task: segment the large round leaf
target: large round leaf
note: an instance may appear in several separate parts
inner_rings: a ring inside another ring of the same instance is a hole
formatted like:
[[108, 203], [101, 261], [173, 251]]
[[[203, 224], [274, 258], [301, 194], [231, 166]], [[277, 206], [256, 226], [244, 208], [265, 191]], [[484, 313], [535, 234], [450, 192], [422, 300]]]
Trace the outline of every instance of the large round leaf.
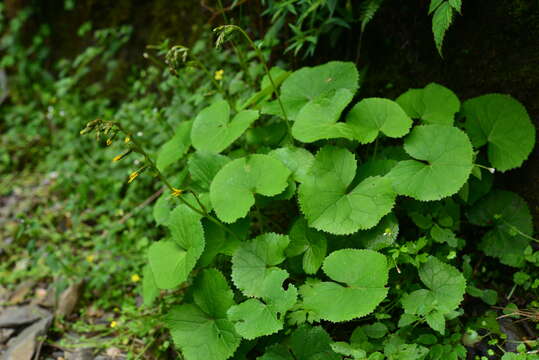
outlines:
[[343, 148], [327, 146], [319, 151], [312, 166], [309, 171], [309, 178], [299, 186], [299, 201], [301, 209], [309, 223], [309, 226], [337, 235], [351, 234], [361, 229], [367, 229], [376, 225], [383, 216], [390, 212], [395, 200], [396, 195], [392, 189], [390, 181], [381, 177], [370, 177], [364, 180], [352, 189], [349, 188], [356, 174], [356, 160], [351, 152]]
[[[336, 282], [320, 282], [304, 286], [299, 290], [303, 297], [303, 307], [308, 311], [323, 319], [335, 322], [347, 321], [370, 314], [386, 296], [388, 290], [385, 286], [388, 280], [388, 269], [385, 256], [377, 252], [370, 250], [344, 249], [332, 253], [324, 260], [323, 269], [327, 276]], [[338, 283], [346, 284], [344, 286]]]
[[408, 133], [412, 124], [412, 121], [400, 106], [396, 103], [390, 100], [381, 98], [366, 98], [357, 103], [349, 112], [346, 119], [346, 123], [353, 129], [355, 139], [364, 144], [372, 142], [375, 140], [380, 132], [389, 137], [396, 138], [402, 137]]
[[[280, 96], [286, 112], [289, 119], [295, 119], [301, 108], [311, 101], [321, 97], [325, 97], [339, 89], [347, 89], [353, 94], [357, 91], [359, 75], [355, 64], [351, 62], [343, 62], [334, 61], [314, 67], [304, 67], [291, 74], [282, 84], [281, 89]], [[276, 101], [264, 111], [279, 114], [282, 113]]]
[[410, 117], [421, 119], [426, 123], [448, 125], [453, 125], [455, 113], [459, 111], [460, 107], [460, 102], [457, 96], [450, 90], [436, 83], [432, 83], [421, 89], [410, 89], [396, 99], [397, 103], [403, 108]]
[[226, 101], [222, 100], [214, 103], [201, 111], [194, 120], [191, 131], [191, 138], [193, 145], [197, 150], [218, 153], [224, 150], [243, 134], [248, 127], [259, 117], [258, 111], [252, 110], [245, 110], [238, 112], [230, 121], [230, 107]]
[[307, 143], [323, 139], [344, 138], [358, 141], [362, 143], [369, 143], [375, 140], [380, 132], [389, 137], [397, 138], [407, 134], [412, 124], [411, 120], [398, 104], [388, 99], [376, 98], [367, 98], [362, 100], [354, 106], [346, 118], [346, 122], [338, 122], [343, 110], [353, 98], [353, 93], [346, 89], [340, 89], [329, 97], [324, 97], [311, 101], [301, 109], [292, 128], [292, 135], [300, 141]]
[[214, 178], [210, 186], [210, 198], [214, 209], [219, 219], [225, 222], [230, 223], [245, 216], [255, 201], [254, 196], [255, 193], [267, 196], [274, 196], [284, 191], [288, 184], [287, 180], [291, 172], [282, 162], [269, 155], [255, 154], [234, 160], [222, 167]]
[[470, 141], [464, 132], [452, 126], [440, 125], [425, 125], [415, 127], [405, 140], [404, 145], [405, 150], [415, 160], [407, 160], [401, 161], [391, 170], [387, 176], [393, 183], [394, 188], [398, 194], [410, 196], [418, 200], [426, 201], [437, 200], [457, 193], [467, 180], [473, 167], [473, 151]]
[[488, 143], [488, 157], [491, 165], [500, 171], [504, 171], [521, 166], [533, 149], [535, 142], [535, 129], [524, 106], [519, 102], [510, 96], [499, 94], [490, 94], [470, 99], [464, 103], [462, 112], [466, 118], [465, 128], [475, 148], [479, 148]]

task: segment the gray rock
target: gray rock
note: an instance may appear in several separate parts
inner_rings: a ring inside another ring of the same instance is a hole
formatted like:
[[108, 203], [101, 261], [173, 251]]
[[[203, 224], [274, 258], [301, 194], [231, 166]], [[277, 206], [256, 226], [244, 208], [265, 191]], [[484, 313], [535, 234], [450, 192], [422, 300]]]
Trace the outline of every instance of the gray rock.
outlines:
[[46, 332], [52, 321], [52, 315], [50, 315], [23, 330], [18, 336], [10, 340], [8, 344], [8, 348], [5, 354], [4, 360], [32, 360], [34, 352], [39, 345], [40, 347], [40, 341], [39, 337], [46, 334]]
[[64, 356], [65, 360], [94, 360], [93, 349], [89, 348], [83, 348], [81, 349], [77, 349], [69, 352], [65, 352]]
[[0, 314], [0, 328], [12, 327], [16, 327], [32, 323], [43, 318], [51, 316], [51, 313], [48, 311], [32, 305], [28, 305], [24, 306], [15, 306], [7, 307], [2, 310]]
[[56, 316], [61, 317], [65, 317], [70, 315], [74, 310], [79, 298], [80, 291], [82, 286], [82, 282], [77, 282], [79, 283], [74, 283], [69, 286], [61, 295], [58, 302], [58, 306], [56, 312]]
[[14, 329], [0, 329], [0, 344], [3, 344], [7, 342], [11, 336], [15, 331]]

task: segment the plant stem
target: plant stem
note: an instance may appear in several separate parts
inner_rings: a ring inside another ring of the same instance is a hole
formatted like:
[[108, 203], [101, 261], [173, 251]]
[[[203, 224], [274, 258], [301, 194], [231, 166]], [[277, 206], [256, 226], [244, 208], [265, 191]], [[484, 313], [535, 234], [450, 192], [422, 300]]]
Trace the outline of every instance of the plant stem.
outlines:
[[241, 27], [233, 25], [229, 25], [236, 29], [243, 35], [250, 45], [255, 51], [263, 66], [266, 74], [272, 86], [273, 93], [274, 93], [281, 109], [287, 128], [290, 139], [293, 140], [291, 133], [291, 129], [288, 117], [287, 116], [286, 111], [280, 97], [279, 93], [264, 57], [260, 49], [257, 47], [249, 36]]
[[[170, 191], [172, 193], [174, 193], [175, 189], [162, 173], [158, 169], [154, 162], [142, 147], [138, 140], [133, 137], [130, 133], [125, 130], [121, 124], [115, 123], [119, 130], [123, 133], [130, 138], [130, 140], [133, 144], [135, 151], [143, 155], [146, 161], [153, 170], [157, 175], [157, 176], [165, 185]], [[239, 237], [235, 233], [222, 223], [214, 217], [210, 215], [200, 201], [197, 195], [194, 196], [198, 203], [201, 209], [196, 208], [188, 202], [181, 196], [177, 197], [181, 202], [193, 211], [206, 218], [239, 240]], [[194, 194], [193, 190], [189, 191]]]
[[[251, 86], [251, 87], [255, 87], [255, 83], [254, 79], [250, 76], [248, 69], [245, 55], [242, 50], [238, 48], [233, 40], [231, 40], [232, 47], [237, 55], [239, 60], [240, 66], [243, 70], [245, 74], [246, 78]], [[225, 23], [229, 23], [228, 18], [227, 16], [221, 0], [218, 0], [218, 4], [222, 13]]]

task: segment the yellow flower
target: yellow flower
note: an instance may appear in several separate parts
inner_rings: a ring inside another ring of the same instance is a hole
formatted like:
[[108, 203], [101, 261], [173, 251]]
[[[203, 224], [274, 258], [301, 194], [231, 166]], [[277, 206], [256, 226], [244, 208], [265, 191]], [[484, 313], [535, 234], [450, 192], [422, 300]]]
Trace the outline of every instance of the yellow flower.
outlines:
[[112, 139], [108, 138], [110, 139], [107, 139], [106, 144], [108, 146], [110, 146], [112, 143]]
[[131, 140], [129, 136], [126, 136], [124, 140], [124, 143], [129, 143]]
[[223, 79], [224, 71], [225, 70], [222, 69], [215, 71], [214, 75], [214, 79], [218, 81]]
[[90, 263], [94, 262], [95, 258], [94, 255], [89, 255], [86, 257], [86, 261], [90, 262]]
[[118, 325], [116, 321], [112, 321], [110, 324], [110, 327], [113, 328], [114, 328]]
[[172, 196], [176, 197], [180, 196], [183, 192], [183, 190], [179, 189], [173, 188], [172, 192]]
[[138, 170], [133, 172], [129, 175], [128, 184], [135, 180], [137, 176], [138, 177], [140, 173]]
[[120, 160], [128, 155], [133, 151], [131, 150], [126, 151], [125, 153], [115, 156], [112, 161], [115, 162], [119, 161]]
[[140, 281], [140, 276], [138, 274], [135, 274], [131, 275], [131, 280], [132, 282], [136, 282]]

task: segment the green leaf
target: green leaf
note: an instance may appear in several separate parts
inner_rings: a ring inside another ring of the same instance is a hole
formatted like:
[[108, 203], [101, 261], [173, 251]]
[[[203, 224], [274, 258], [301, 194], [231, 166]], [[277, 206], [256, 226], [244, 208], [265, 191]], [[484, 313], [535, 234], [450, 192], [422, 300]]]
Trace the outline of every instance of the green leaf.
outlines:
[[154, 205], [153, 210], [153, 215], [155, 222], [159, 225], [165, 224], [171, 212], [170, 197], [169, 193], [165, 193], [160, 196]]
[[457, 193], [466, 182], [472, 170], [473, 164], [473, 150], [469, 140], [465, 133], [455, 127], [442, 125], [424, 125], [415, 127], [405, 140], [404, 147], [407, 153], [417, 160], [408, 160], [400, 161], [390, 172], [386, 177], [392, 181], [394, 188], [398, 194], [410, 196], [421, 201], [439, 200]]
[[214, 269], [206, 269], [198, 276], [193, 286], [193, 294], [194, 304], [174, 306], [165, 317], [165, 322], [170, 329], [174, 342], [181, 350], [186, 360], [205, 360], [209, 359], [224, 360], [231, 358], [239, 345], [241, 339], [235, 331], [233, 324], [226, 318], [226, 311], [234, 304], [233, 294], [224, 277], [220, 272]]
[[399, 96], [396, 101], [405, 111], [410, 117], [422, 120], [427, 123], [445, 125], [453, 125], [455, 114], [460, 110], [460, 102], [457, 96], [449, 89], [441, 85], [435, 83], [431, 83], [422, 89], [411, 89]]
[[444, 0], [431, 0], [428, 11], [429, 15], [437, 9]]
[[294, 360], [294, 358], [287, 347], [285, 345], [281, 344], [276, 344], [269, 346], [263, 356], [257, 358], [257, 360]]
[[401, 302], [404, 308], [405, 314], [423, 316], [431, 328], [443, 334], [445, 327], [445, 319], [444, 315], [450, 314], [462, 302], [466, 287], [466, 282], [463, 275], [456, 269], [450, 265], [444, 263], [431, 255], [426, 263], [422, 264], [419, 270], [419, 276], [421, 280], [429, 289], [420, 289], [404, 296]]
[[[269, 99], [273, 92], [273, 86], [270, 81], [266, 74], [261, 81], [261, 90], [254, 94], [241, 105], [237, 110], [242, 110], [248, 107], [256, 107], [261, 103]], [[278, 67], [272, 67], [270, 71], [274, 84], [278, 88], [281, 83], [290, 75], [290, 73]]]
[[341, 358], [332, 350], [331, 346], [332, 340], [328, 333], [320, 326], [313, 327], [303, 326], [293, 332], [290, 338], [289, 343], [295, 359], [310, 360], [338, 360]]
[[289, 169], [278, 160], [268, 155], [255, 154], [249, 156], [234, 160], [222, 167], [214, 178], [210, 186], [210, 196], [213, 207], [219, 219], [225, 222], [230, 223], [246, 215], [255, 201], [254, 196], [255, 193], [267, 196], [274, 196], [284, 191], [288, 185], [287, 179], [291, 173]]
[[283, 325], [282, 319], [267, 305], [256, 299], [250, 299], [240, 304], [232, 307], [231, 308], [228, 314], [229, 320], [235, 324], [236, 331], [245, 339], [254, 339], [258, 337], [272, 334], [282, 329]]
[[297, 256], [303, 254], [303, 261], [302, 263], [305, 273], [309, 274], [313, 274], [317, 272], [326, 256], [327, 248], [327, 239], [323, 234], [308, 227], [307, 222], [304, 218], [299, 218], [294, 224], [290, 232], [290, 244], [286, 251], [287, 256]]
[[445, 318], [443, 313], [438, 311], [433, 311], [425, 316], [425, 319], [427, 323], [433, 330], [437, 331], [444, 336], [445, 332]]
[[332, 350], [337, 353], [348, 357], [354, 359], [366, 359], [366, 352], [360, 348], [357, 344], [351, 344], [344, 342], [335, 342], [331, 344]]
[[449, 229], [442, 228], [436, 224], [431, 228], [430, 233], [432, 239], [439, 243], [446, 243], [450, 246], [455, 248], [458, 244], [458, 240], [455, 235], [454, 232]]
[[314, 156], [310, 152], [305, 149], [296, 147], [285, 147], [283, 148], [279, 148], [271, 151], [269, 155], [274, 157], [282, 162], [292, 173], [292, 178], [296, 181], [300, 183], [305, 182], [308, 176], [307, 174], [310, 167], [314, 161]]
[[462, 112], [466, 119], [465, 127], [474, 147], [479, 148], [488, 144], [488, 158], [492, 166], [501, 171], [509, 170], [521, 166], [533, 149], [535, 142], [535, 129], [524, 106], [519, 102], [510, 96], [499, 94], [490, 94], [470, 99], [464, 103]]
[[346, 123], [338, 122], [342, 112], [353, 98], [354, 93], [347, 89], [339, 89], [334, 92], [314, 99], [301, 108], [293, 125], [292, 130], [293, 137], [304, 143], [308, 143], [323, 139], [344, 138], [352, 139], [354, 135], [354, 129]]
[[346, 89], [340, 89], [330, 96], [318, 98], [310, 102], [301, 109], [292, 128], [292, 135], [300, 141], [308, 143], [323, 139], [344, 138], [356, 140], [362, 143], [369, 143], [375, 140], [380, 131], [388, 137], [396, 138], [404, 136], [409, 130], [412, 124], [411, 120], [398, 104], [388, 99], [376, 98], [366, 98], [356, 104], [348, 114], [345, 123], [338, 121], [343, 110], [353, 98], [353, 93]]
[[213, 179], [220, 169], [230, 161], [228, 157], [221, 155], [202, 151], [198, 151], [190, 155], [188, 162], [188, 169], [192, 179], [204, 190], [208, 191], [211, 183]]
[[445, 34], [452, 22], [453, 14], [453, 9], [448, 2], [443, 2], [435, 11], [432, 20], [432, 29], [434, 37], [435, 45], [441, 57], [442, 54], [442, 47]]
[[371, 143], [377, 138], [380, 132], [388, 137], [395, 138], [400, 138], [408, 133], [413, 122], [398, 104], [388, 99], [378, 98], [368, 98], [360, 101], [351, 109], [346, 118], [346, 124], [350, 126], [354, 132], [354, 138], [363, 144]]
[[[372, 250], [342, 249], [334, 252], [325, 259], [323, 269], [327, 276], [336, 282], [320, 282], [302, 286], [300, 292], [303, 298], [303, 307], [323, 319], [334, 322], [347, 321], [364, 316], [372, 312], [376, 307], [386, 296], [388, 290], [385, 286], [388, 280], [388, 269], [385, 256]], [[337, 282], [346, 284], [346, 286], [341, 285]]]
[[280, 235], [273, 233], [267, 233], [259, 236], [249, 242], [243, 243], [241, 247], [237, 249], [232, 258], [232, 280], [237, 287], [247, 296], [261, 296], [261, 284], [268, 275], [274, 270], [278, 269], [276, 266], [285, 260], [285, 250], [288, 246], [290, 241], [289, 237], [285, 235]]
[[149, 249], [149, 260], [156, 284], [160, 289], [170, 289], [174, 288], [185, 281], [202, 253], [205, 245], [203, 228], [200, 222], [200, 216], [184, 206], [179, 206], [171, 213], [167, 222], [167, 226], [171, 233], [171, 240], [162, 240], [152, 244]]
[[382, 219], [375, 227], [364, 231], [360, 231], [353, 236], [353, 241], [354, 243], [358, 242], [362, 246], [360, 247], [370, 249], [376, 251], [387, 247], [394, 243], [399, 233], [399, 226], [398, 221], [394, 214], [391, 213], [382, 218]]
[[[344, 62], [332, 61], [325, 64], [314, 67], [304, 67], [292, 73], [282, 84], [280, 94], [286, 113], [289, 119], [294, 120], [299, 112], [307, 103], [320, 97], [325, 97], [339, 89], [347, 89], [353, 94], [357, 91], [358, 87], [359, 74], [354, 63], [350, 62]], [[266, 108], [266, 112], [282, 115], [276, 102], [273, 106]]]
[[162, 172], [170, 165], [179, 160], [187, 151], [191, 145], [191, 141], [190, 134], [193, 123], [192, 121], [184, 121], [176, 128], [175, 133], [171, 140], [162, 145], [157, 154], [156, 165], [158, 170]]
[[356, 172], [356, 161], [353, 154], [344, 148], [326, 146], [319, 151], [315, 157], [315, 161], [310, 169], [308, 178], [299, 188], [299, 200], [300, 206], [311, 227], [331, 233], [341, 235], [353, 233], [361, 229], [367, 229], [376, 225], [383, 216], [390, 212], [395, 200], [395, 195], [388, 180], [380, 177], [371, 177], [366, 179], [353, 188], [349, 189]]
[[193, 145], [197, 150], [218, 153], [224, 150], [243, 134], [248, 127], [259, 117], [258, 111], [252, 110], [243, 110], [239, 112], [230, 120], [230, 107], [225, 100], [221, 100], [214, 103], [200, 112], [195, 119], [193, 125], [191, 132], [191, 137]]
[[502, 263], [508, 265], [518, 267], [522, 266], [525, 261], [523, 254], [530, 241], [530, 237], [533, 233], [533, 225], [532, 218], [527, 203], [518, 195], [509, 191], [495, 190], [477, 202], [470, 210], [467, 215], [469, 220], [472, 224], [492, 228], [483, 237], [480, 244], [480, 248], [489, 256], [499, 258]]
[[450, 0], [448, 1], [451, 6], [452, 7], [459, 13], [461, 13], [462, 1], [463, 0]]
[[450, 265], [444, 263], [434, 257], [430, 257], [428, 261], [421, 266], [419, 270], [419, 276], [422, 282], [432, 291], [437, 302], [437, 308], [445, 312], [449, 312], [458, 307], [463, 298], [466, 286], [466, 282], [463, 276], [457, 269]]
[[145, 306], [151, 306], [159, 294], [160, 292], [155, 281], [154, 276], [152, 272], [149, 264], [146, 264], [143, 269], [142, 293]]
[[284, 314], [295, 304], [297, 297], [297, 291], [295, 287], [290, 285], [287, 290], [283, 290], [282, 283], [288, 278], [288, 272], [275, 266], [285, 260], [284, 251], [290, 242], [287, 236], [270, 233], [262, 235], [242, 245], [234, 254], [232, 261], [232, 279], [235, 284], [245, 295], [261, 298], [264, 302], [252, 299], [230, 309], [229, 317], [235, 324], [237, 331], [245, 338], [250, 339], [270, 334], [282, 329], [283, 325]]
[[[288, 272], [278, 268], [271, 268], [266, 271], [262, 277], [258, 279], [258, 286], [255, 296], [262, 298], [263, 302], [257, 299], [250, 299], [236, 306], [232, 306], [228, 312], [228, 317], [235, 325], [235, 329], [243, 338], [250, 339], [275, 333], [283, 328], [285, 313], [295, 305], [297, 298], [297, 290], [293, 285], [289, 285], [287, 290], [283, 290], [283, 283], [288, 277]], [[258, 270], [258, 266], [254, 269]]]

